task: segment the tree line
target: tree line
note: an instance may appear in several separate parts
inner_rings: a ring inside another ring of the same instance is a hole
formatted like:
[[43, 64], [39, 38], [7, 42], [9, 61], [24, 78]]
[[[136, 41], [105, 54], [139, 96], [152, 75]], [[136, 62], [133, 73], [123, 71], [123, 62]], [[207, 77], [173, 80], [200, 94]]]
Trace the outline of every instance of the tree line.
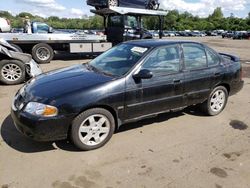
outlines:
[[[206, 31], [219, 29], [236, 31], [243, 30], [250, 30], [250, 11], [247, 18], [239, 18], [234, 16], [232, 13], [230, 17], [224, 17], [224, 16], [220, 7], [217, 7], [212, 14], [205, 18], [195, 16], [188, 12], [181, 13], [177, 10], [168, 11], [167, 15], [164, 18], [164, 24], [163, 26], [164, 30], [175, 30], [179, 31], [188, 30], [206, 30]], [[6, 11], [0, 11], [0, 17], [4, 17], [10, 20], [13, 28], [18, 28], [23, 27], [23, 21], [25, 16], [29, 16], [30, 20], [44, 22], [56, 29], [103, 29], [103, 18], [97, 15], [84, 18], [61, 18], [53, 16], [46, 18], [31, 14], [27, 12], [23, 12], [15, 16], [10, 13]], [[151, 30], [155, 30], [159, 28], [159, 24], [158, 19], [155, 19], [155, 17], [144, 17], [143, 20], [145, 28]]]

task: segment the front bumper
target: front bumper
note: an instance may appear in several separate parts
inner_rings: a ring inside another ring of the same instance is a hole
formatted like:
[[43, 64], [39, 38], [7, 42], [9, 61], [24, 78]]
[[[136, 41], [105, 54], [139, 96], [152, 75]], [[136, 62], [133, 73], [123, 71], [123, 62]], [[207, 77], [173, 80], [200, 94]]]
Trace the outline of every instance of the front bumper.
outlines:
[[30, 62], [26, 63], [25, 63], [27, 67], [26, 70], [26, 71], [30, 77], [34, 77], [39, 75], [42, 74], [42, 71], [39, 65], [32, 59]]
[[71, 122], [68, 118], [60, 117], [46, 119], [44, 118], [35, 117], [31, 115], [24, 112], [19, 112], [12, 109], [11, 112], [11, 116], [14, 122], [16, 127], [21, 133], [30, 138], [37, 141], [53, 141], [66, 139], [68, 135], [67, 135]]

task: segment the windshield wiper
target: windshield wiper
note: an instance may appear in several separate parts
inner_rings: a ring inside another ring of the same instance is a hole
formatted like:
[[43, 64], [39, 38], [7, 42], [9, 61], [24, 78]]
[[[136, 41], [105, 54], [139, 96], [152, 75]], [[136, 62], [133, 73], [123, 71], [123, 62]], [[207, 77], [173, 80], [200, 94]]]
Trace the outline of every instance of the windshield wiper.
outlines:
[[95, 67], [88, 63], [86, 63], [86, 65], [88, 69], [93, 71], [96, 72], [109, 76], [115, 77], [118, 76], [111, 73], [103, 71]]

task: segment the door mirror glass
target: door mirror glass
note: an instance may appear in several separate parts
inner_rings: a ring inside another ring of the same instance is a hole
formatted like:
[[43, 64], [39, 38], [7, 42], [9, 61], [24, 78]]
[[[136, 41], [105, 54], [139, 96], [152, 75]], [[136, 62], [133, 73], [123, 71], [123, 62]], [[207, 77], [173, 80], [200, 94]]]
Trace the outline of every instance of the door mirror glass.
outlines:
[[141, 70], [136, 74], [133, 75], [133, 78], [136, 79], [151, 79], [153, 76], [152, 72], [146, 69], [143, 69]]

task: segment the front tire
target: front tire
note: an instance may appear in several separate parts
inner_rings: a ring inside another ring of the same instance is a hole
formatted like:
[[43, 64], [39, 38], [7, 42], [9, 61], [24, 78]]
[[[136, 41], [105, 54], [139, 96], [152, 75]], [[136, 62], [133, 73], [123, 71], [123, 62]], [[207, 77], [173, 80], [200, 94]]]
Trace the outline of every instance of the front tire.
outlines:
[[40, 43], [36, 45], [32, 48], [32, 56], [34, 60], [38, 63], [43, 63], [41, 64], [48, 63], [52, 60], [54, 56], [54, 52], [52, 48], [48, 44], [42, 43]]
[[201, 106], [202, 110], [207, 114], [211, 116], [214, 116], [220, 114], [224, 109], [227, 103], [228, 99], [228, 92], [226, 88], [222, 86], [217, 86], [210, 94], [208, 100], [204, 102]]
[[115, 121], [113, 115], [108, 111], [104, 109], [100, 108], [94, 108], [86, 111], [82, 113], [73, 120], [71, 131], [71, 138], [74, 144], [80, 149], [86, 151], [95, 149], [99, 148], [103, 146], [109, 141], [113, 134], [115, 129]]
[[26, 70], [25, 67], [24, 63], [21, 62], [17, 60], [3, 60], [1, 61], [0, 62], [0, 81], [5, 84], [8, 85], [12, 85], [19, 84], [25, 81]]

